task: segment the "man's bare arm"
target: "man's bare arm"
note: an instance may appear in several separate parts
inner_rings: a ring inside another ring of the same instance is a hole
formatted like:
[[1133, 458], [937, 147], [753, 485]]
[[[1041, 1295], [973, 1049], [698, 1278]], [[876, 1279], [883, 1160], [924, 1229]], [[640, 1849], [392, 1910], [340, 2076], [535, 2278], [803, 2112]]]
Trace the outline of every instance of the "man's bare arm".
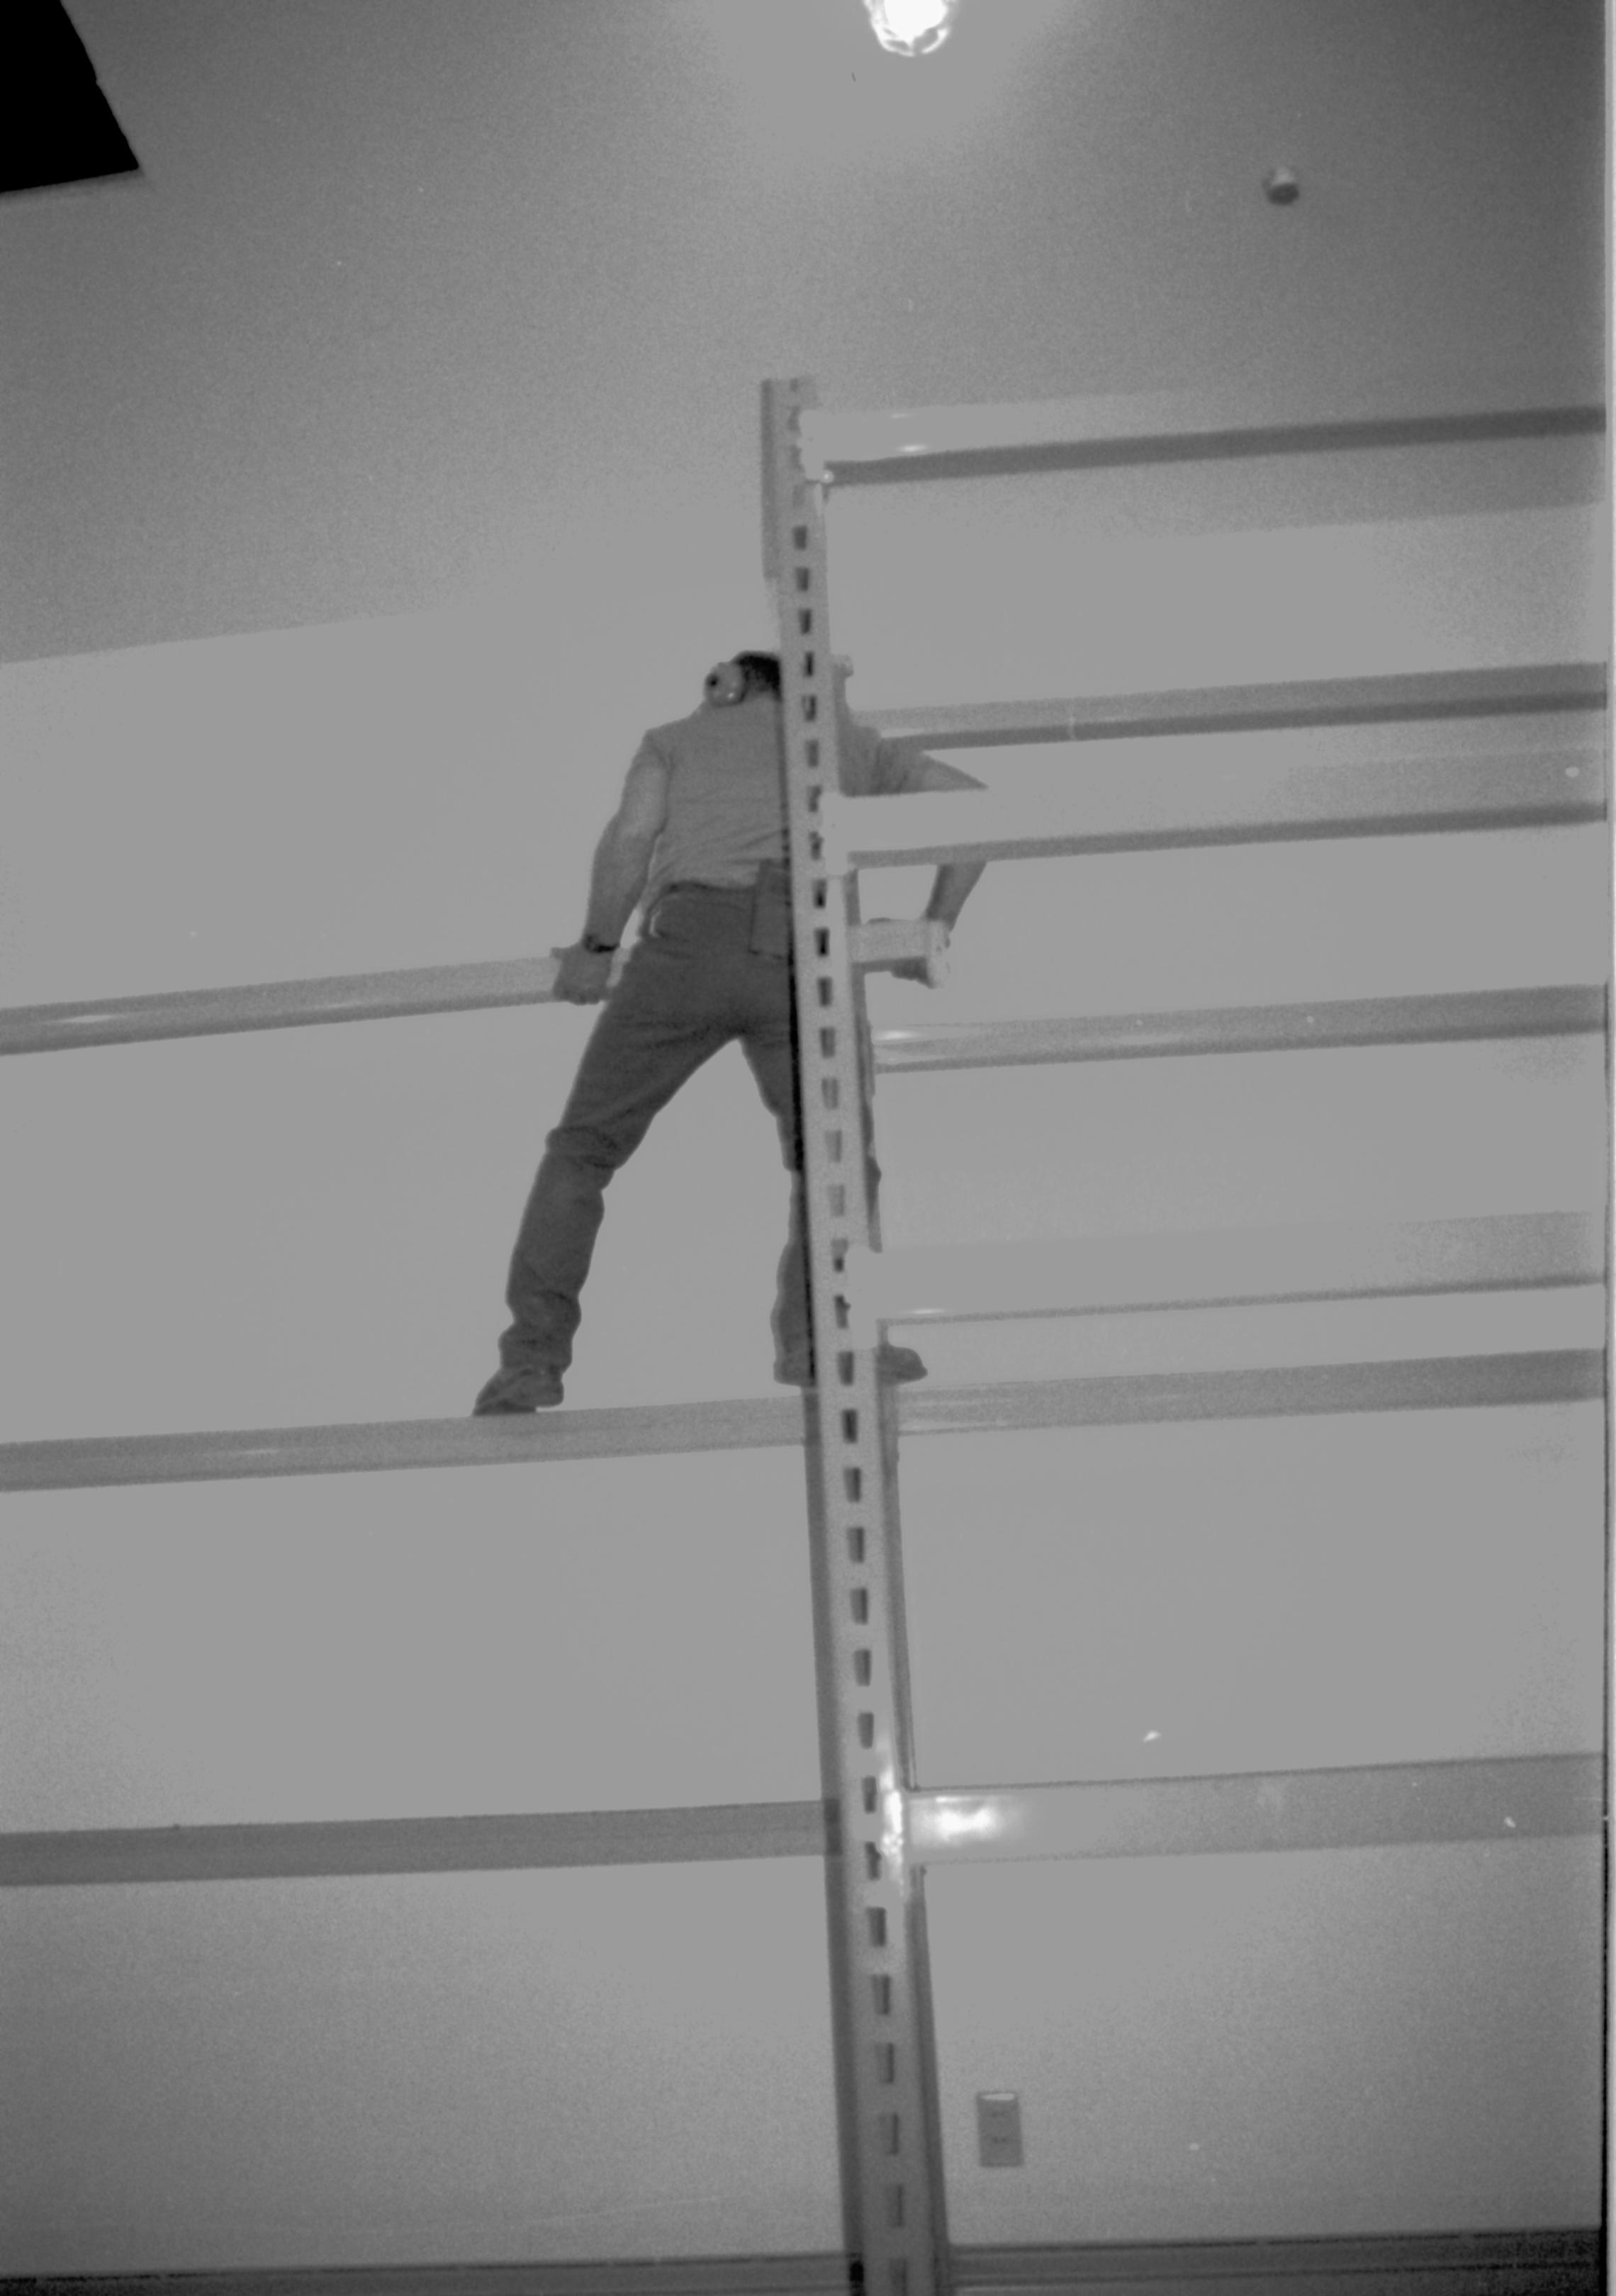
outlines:
[[667, 819], [668, 769], [659, 759], [638, 758], [629, 770], [619, 808], [600, 839], [592, 865], [590, 893], [584, 931], [579, 942], [556, 953], [562, 961], [553, 993], [561, 1002], [597, 1003], [608, 994], [611, 964], [610, 947], [598, 953], [584, 948], [583, 938], [616, 946], [645, 890], [653, 850]]
[[[924, 914], [927, 918], [942, 922], [951, 931], [970, 894], [988, 865], [982, 862], [943, 864], [939, 868]], [[919, 787], [927, 791], [983, 788], [983, 784], [964, 772], [927, 754], [916, 761], [920, 768]]]
[[594, 859], [585, 936], [601, 941], [618, 942], [644, 891], [653, 850], [667, 820], [668, 770], [659, 760], [643, 759], [630, 768], [619, 809], [601, 838]]

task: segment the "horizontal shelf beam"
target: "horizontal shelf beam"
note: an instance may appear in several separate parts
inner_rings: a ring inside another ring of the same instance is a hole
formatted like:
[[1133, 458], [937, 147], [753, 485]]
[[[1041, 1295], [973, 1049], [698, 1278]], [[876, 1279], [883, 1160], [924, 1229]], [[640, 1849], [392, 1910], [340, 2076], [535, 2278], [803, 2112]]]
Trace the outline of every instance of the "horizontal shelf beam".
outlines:
[[[557, 960], [546, 957], [470, 963], [96, 1000], [0, 1008], [0, 1054], [17, 1054], [355, 1021], [409, 1017], [552, 1002]], [[619, 956], [613, 967], [614, 981], [627, 960]]]
[[1461, 992], [1263, 1006], [1200, 1008], [1128, 1014], [949, 1023], [874, 1031], [875, 1070], [884, 1073], [1136, 1058], [1482, 1040], [1602, 1032], [1606, 1024], [1606, 990], [1600, 984]]
[[[532, 1464], [558, 1460], [786, 1447], [804, 1439], [801, 1400], [761, 1398], [678, 1406], [539, 1413], [530, 1418], [426, 1420], [217, 1432], [66, 1439], [0, 1445], [0, 1490], [39, 1490], [423, 1468]], [[1421, 1408], [1440, 1409], [1585, 1400], [1604, 1394], [1604, 1357], [1599, 1350], [1569, 1349], [1102, 1377], [944, 1388], [903, 1388], [897, 1399], [903, 1437], [1038, 1428]]]
[[861, 720], [898, 746], [959, 748], [1062, 742], [1592, 711], [1605, 707], [1610, 673], [1603, 660], [1425, 672], [1042, 700], [933, 705], [871, 712]]
[[1054, 794], [962, 791], [907, 796], [828, 800], [823, 808], [826, 857], [833, 869], [1115, 854], [1263, 842], [1567, 825], [1600, 821], [1606, 811], [1604, 756], [1591, 745], [1517, 758], [1456, 757], [1347, 765], [1283, 765], [1259, 758], [1213, 775], [1188, 761], [1154, 762], [1144, 771], [1084, 778]]
[[[951, 2246], [947, 2253], [951, 2287], [990, 2296], [1077, 2296], [1077, 2292], [1180, 2296], [1202, 2289], [1210, 2296], [1250, 2296], [1282, 2289], [1332, 2296], [1347, 2290], [1372, 2290], [1383, 2296], [1472, 2296], [1479, 2289], [1513, 2296], [1604, 2296], [1605, 2246], [1598, 2227], [1533, 2229], [1504, 2232], [1281, 2236], [1264, 2238]], [[12, 2281], [32, 2296], [847, 2296], [848, 2252], [841, 2250], [754, 2255], [676, 2256], [515, 2264], [502, 2262], [232, 2268], [209, 2272], [111, 2273]]]
[[1009, 1431], [1049, 1428], [1488, 1407], [1595, 1400], [1605, 1394], [1605, 1358], [1600, 1349], [1568, 1349], [1176, 1373], [1143, 1374], [906, 1392], [899, 1415], [904, 1435]]
[[[952, 2288], [976, 2296], [1345, 2296], [1348, 2290], [1389, 2296], [1475, 2296], [1482, 2289], [1513, 2296], [1604, 2296], [1607, 2249], [1602, 2228], [1593, 2226], [1485, 2232], [1281, 2235], [1264, 2237], [953, 2246], [950, 2254]], [[763, 2296], [753, 2285], [714, 2278], [710, 2284], [656, 2287], [615, 2281], [602, 2286], [552, 2285], [547, 2271], [541, 2296]], [[395, 2296], [348, 2267], [342, 2284], [299, 2290], [297, 2296]], [[487, 2290], [447, 2280], [442, 2289], [413, 2287], [410, 2296], [511, 2296], [491, 2281]], [[127, 2289], [96, 2290], [95, 2296], [149, 2296], [133, 2282]], [[768, 2296], [820, 2296], [820, 2291], [783, 2290], [771, 2279]], [[291, 2296], [278, 2288], [261, 2296]]]
[[803, 1406], [800, 1398], [783, 1397], [585, 1410], [547, 1410], [527, 1415], [412, 1420], [162, 1435], [94, 1437], [0, 1446], [0, 1489], [63, 1488], [443, 1467], [506, 1465], [580, 1459], [775, 1447], [803, 1440]]
[[975, 405], [892, 411], [813, 410], [801, 420], [805, 466], [810, 478], [844, 485], [1037, 472], [1048, 470], [1593, 434], [1604, 430], [1603, 380], [1593, 371], [1487, 381], [1467, 377], [1444, 396], [1425, 385], [1356, 393], [1334, 405], [1315, 403], [1300, 416], [1292, 402], [1256, 392], [1136, 394], [1007, 405]]
[[[530, 1005], [553, 1001], [557, 960], [548, 957], [488, 961], [71, 1003], [0, 1008], [0, 1054], [21, 1054], [244, 1031]], [[935, 975], [944, 961], [941, 928], [923, 921], [879, 921], [852, 930], [853, 961], [873, 971], [918, 959]], [[614, 987], [628, 959], [624, 953], [611, 968]]]
[[1603, 1282], [1606, 1267], [1603, 1216], [1558, 1211], [1421, 1222], [1316, 1224], [992, 1244], [849, 1251], [847, 1275], [856, 1339], [874, 1322], [960, 1320], [1560, 1286]]
[[818, 1800], [554, 1814], [424, 1817], [0, 1833], [0, 1887], [372, 1875], [823, 1856], [824, 1816]]
[[[913, 1792], [905, 1798], [908, 1848], [917, 1862], [933, 1865], [998, 1859], [1225, 1853], [1598, 1833], [1602, 1821], [1603, 1767], [1598, 1755], [1566, 1755], [1032, 1787]], [[0, 1833], [0, 1888], [93, 1886], [554, 1868], [824, 1856], [828, 1837], [823, 1802], [808, 1800], [655, 1809]]]
[[1603, 1758], [1591, 1753], [942, 1792], [920, 1792], [908, 1797], [909, 1850], [917, 1862], [928, 1865], [1012, 1859], [1248, 1853], [1485, 1840], [1510, 1840], [1599, 1833], [1603, 1824]]

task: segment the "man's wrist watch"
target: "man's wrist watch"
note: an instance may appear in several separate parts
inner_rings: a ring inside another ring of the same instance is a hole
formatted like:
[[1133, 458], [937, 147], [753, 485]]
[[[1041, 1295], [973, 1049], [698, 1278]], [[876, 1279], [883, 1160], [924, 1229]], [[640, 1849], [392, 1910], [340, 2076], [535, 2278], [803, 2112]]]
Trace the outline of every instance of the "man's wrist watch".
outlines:
[[621, 943], [606, 943], [586, 932], [581, 937], [580, 946], [588, 953], [594, 955], [615, 953]]

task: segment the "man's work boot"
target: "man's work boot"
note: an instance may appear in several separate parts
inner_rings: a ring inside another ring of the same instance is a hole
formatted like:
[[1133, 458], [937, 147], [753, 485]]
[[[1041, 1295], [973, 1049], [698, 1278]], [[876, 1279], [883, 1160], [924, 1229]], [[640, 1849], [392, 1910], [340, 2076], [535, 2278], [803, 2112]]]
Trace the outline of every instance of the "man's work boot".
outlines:
[[[878, 1381], [893, 1383], [913, 1382], [928, 1376], [926, 1365], [915, 1350], [883, 1341], [877, 1350], [876, 1370]], [[794, 1357], [777, 1365], [775, 1376], [778, 1383], [810, 1387], [816, 1383], [812, 1361]]]
[[562, 1374], [551, 1365], [540, 1364], [503, 1367], [483, 1387], [474, 1403], [472, 1415], [504, 1415], [531, 1413], [540, 1408], [561, 1405], [563, 1398]]

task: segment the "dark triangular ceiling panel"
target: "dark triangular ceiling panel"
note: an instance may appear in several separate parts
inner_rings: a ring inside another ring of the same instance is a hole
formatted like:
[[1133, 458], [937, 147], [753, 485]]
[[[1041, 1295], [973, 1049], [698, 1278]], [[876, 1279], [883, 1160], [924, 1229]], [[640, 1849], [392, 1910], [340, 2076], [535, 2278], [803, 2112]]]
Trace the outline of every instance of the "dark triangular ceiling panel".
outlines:
[[101, 89], [94, 68], [60, 0], [8, 0], [0, 15], [0, 194], [15, 193], [139, 173], [139, 164]]

